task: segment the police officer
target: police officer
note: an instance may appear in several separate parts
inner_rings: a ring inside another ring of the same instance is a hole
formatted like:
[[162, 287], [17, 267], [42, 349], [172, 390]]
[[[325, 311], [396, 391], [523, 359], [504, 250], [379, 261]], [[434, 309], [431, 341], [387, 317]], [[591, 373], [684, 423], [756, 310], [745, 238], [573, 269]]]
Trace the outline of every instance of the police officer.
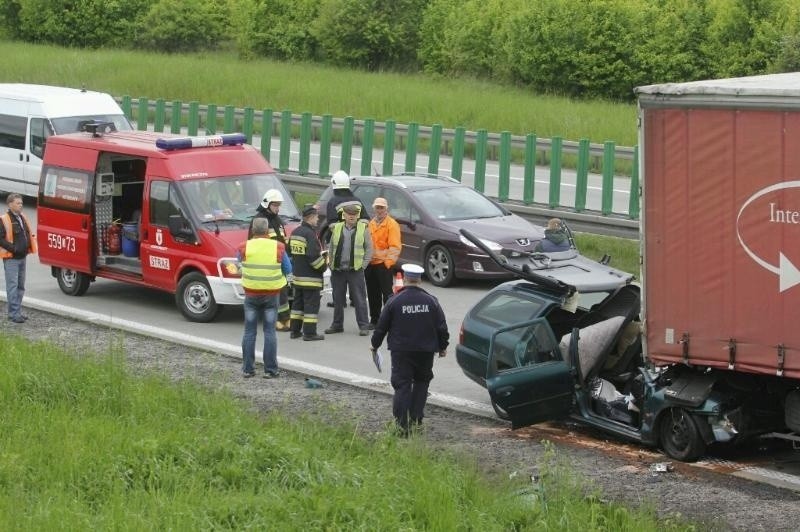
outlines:
[[294, 280], [294, 296], [291, 312], [290, 336], [292, 339], [302, 337], [306, 341], [324, 340], [324, 336], [317, 334], [318, 315], [320, 306], [321, 292], [323, 285], [323, 274], [327, 266], [325, 258], [327, 250], [323, 252], [315, 228], [318, 221], [318, 210], [312, 205], [306, 205], [302, 212], [302, 224], [294, 230], [289, 238], [288, 245], [292, 260]]
[[449, 334], [444, 313], [436, 298], [420, 287], [423, 267], [407, 264], [402, 267], [405, 279], [404, 288], [388, 300], [382, 311], [376, 327], [371, 338], [371, 348], [374, 353], [388, 333], [388, 345], [391, 355], [391, 383], [395, 391], [393, 401], [393, 414], [398, 428], [403, 435], [408, 435], [409, 431], [421, 424], [428, 393], [429, 384], [433, 377], [432, 369], [435, 351], [444, 358], [449, 341]]

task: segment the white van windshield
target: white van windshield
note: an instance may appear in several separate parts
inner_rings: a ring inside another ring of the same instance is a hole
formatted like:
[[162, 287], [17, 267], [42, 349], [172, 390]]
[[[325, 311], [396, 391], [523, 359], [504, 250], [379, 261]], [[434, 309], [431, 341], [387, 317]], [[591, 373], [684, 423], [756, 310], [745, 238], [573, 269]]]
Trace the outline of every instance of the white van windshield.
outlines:
[[110, 122], [114, 124], [117, 131], [128, 131], [133, 130], [125, 115], [92, 115], [90, 116], [81, 116], [52, 118], [51, 121], [56, 134], [62, 134], [79, 132], [83, 123], [90, 121], [105, 122]]

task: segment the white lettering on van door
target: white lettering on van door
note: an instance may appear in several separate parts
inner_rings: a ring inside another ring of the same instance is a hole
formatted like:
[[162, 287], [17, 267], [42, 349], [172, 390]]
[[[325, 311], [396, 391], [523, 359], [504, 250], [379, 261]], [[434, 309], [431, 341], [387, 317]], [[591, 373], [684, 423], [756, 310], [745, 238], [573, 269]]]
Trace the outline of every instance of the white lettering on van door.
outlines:
[[152, 268], [166, 270], [170, 270], [170, 262], [168, 258], [153, 256], [151, 255], [149, 259], [149, 263]]

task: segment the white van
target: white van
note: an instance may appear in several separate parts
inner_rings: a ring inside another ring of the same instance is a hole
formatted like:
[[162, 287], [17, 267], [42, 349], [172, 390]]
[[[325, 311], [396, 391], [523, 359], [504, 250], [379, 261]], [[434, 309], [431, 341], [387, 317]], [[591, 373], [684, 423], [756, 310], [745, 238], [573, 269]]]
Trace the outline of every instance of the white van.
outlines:
[[47, 138], [53, 135], [80, 131], [84, 122], [93, 120], [113, 123], [117, 130], [124, 131], [133, 129], [120, 107], [110, 95], [81, 89], [28, 84], [0, 84], [0, 191], [20, 193], [29, 196], [37, 196], [40, 173]]

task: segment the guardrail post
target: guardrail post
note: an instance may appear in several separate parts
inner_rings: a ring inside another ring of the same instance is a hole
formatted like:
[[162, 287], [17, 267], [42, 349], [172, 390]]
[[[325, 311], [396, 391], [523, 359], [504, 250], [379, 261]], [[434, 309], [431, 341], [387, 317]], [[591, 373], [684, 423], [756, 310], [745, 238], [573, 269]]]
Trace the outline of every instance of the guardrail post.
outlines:
[[486, 163], [487, 153], [488, 131], [485, 129], [481, 129], [477, 131], [475, 150], [475, 171], [473, 188], [478, 191], [483, 193], [485, 188], [485, 183]]
[[428, 173], [433, 175], [438, 174], [438, 170], [441, 150], [442, 132], [442, 128], [441, 124], [435, 124], [432, 126], [429, 153]]
[[319, 159], [319, 177], [326, 177], [330, 175], [330, 160], [331, 150], [332, 128], [332, 115], [328, 114], [322, 116], [322, 122]]
[[454, 134], [453, 153], [451, 167], [451, 177], [459, 181], [460, 182], [462, 177], [465, 139], [465, 127], [456, 127]]
[[224, 107], [224, 114], [223, 133], [230, 133], [234, 132], [234, 128], [235, 108], [229, 105]]
[[148, 116], [149, 100], [144, 97], [140, 97], [138, 101], [137, 118], [137, 129], [141, 131], [146, 131], [148, 124]]
[[364, 121], [364, 127], [362, 149], [361, 175], [371, 175], [371, 170], [373, 153], [374, 133], [374, 119], [369, 118]]
[[405, 162], [405, 172], [413, 173], [416, 172], [417, 147], [419, 127], [419, 124], [415, 122], [408, 123], [407, 144]]
[[157, 99], [156, 104], [154, 123], [154, 131], [158, 133], [163, 133], [164, 126], [165, 120], [165, 103], [164, 99]]
[[299, 166], [298, 171], [300, 175], [304, 176], [308, 174], [310, 155], [311, 133], [311, 112], [303, 112], [301, 118], [300, 144], [299, 153]]
[[499, 175], [499, 181], [498, 198], [501, 202], [505, 202], [509, 200], [510, 177], [511, 149], [511, 133], [508, 131], [502, 131], [500, 137]]
[[629, 202], [628, 212], [631, 219], [638, 219], [640, 214], [640, 204], [639, 181], [639, 147], [634, 145], [633, 156], [633, 164], [631, 176], [631, 180]]
[[189, 136], [197, 136], [199, 127], [199, 102], [195, 101], [191, 101], [189, 105], [188, 128], [187, 128]]
[[579, 140], [578, 157], [576, 168], [576, 178], [575, 207], [576, 211], [580, 212], [585, 210], [586, 204], [588, 181], [589, 151], [590, 143], [588, 139], [583, 139]]
[[180, 100], [176, 100], [172, 102], [171, 110], [170, 123], [170, 132], [174, 134], [179, 134], [181, 131], [182, 105], [182, 103]]
[[527, 205], [533, 203], [534, 199], [535, 181], [536, 157], [537, 139], [535, 134], [528, 134], [526, 137], [525, 160], [523, 180], [523, 202]]
[[260, 151], [267, 161], [271, 161], [271, 140], [273, 128], [273, 113], [272, 109], [263, 109], [262, 114], [261, 141]]
[[206, 117], [206, 123], [205, 128], [207, 133], [211, 135], [216, 134], [217, 128], [217, 106], [214, 104], [208, 104], [207, 108]]
[[290, 154], [292, 117], [291, 110], [283, 110], [281, 116], [280, 135], [279, 158], [279, 170], [281, 173], [285, 173], [289, 170]]
[[562, 143], [562, 138], [556, 136], [551, 139], [550, 183], [549, 186], [549, 204], [550, 208], [557, 208], [560, 204], [561, 169]]
[[604, 144], [602, 181], [602, 197], [601, 212], [605, 215], [611, 214], [613, 207], [613, 189], [615, 154], [615, 143], [612, 141], [606, 141]]
[[254, 121], [254, 109], [251, 107], [245, 107], [244, 112], [243, 133], [245, 134], [248, 144], [252, 144], [253, 131]]
[[131, 96], [127, 95], [123, 95], [121, 103], [121, 107], [126, 118], [130, 121], [132, 121], [132, 115]]
[[394, 155], [395, 133], [395, 129], [396, 125], [394, 120], [387, 120], [385, 123], [384, 143], [383, 156], [382, 175], [386, 176], [394, 174]]
[[354, 127], [354, 120], [352, 116], [348, 116], [344, 118], [343, 133], [340, 164], [340, 169], [350, 174]]

